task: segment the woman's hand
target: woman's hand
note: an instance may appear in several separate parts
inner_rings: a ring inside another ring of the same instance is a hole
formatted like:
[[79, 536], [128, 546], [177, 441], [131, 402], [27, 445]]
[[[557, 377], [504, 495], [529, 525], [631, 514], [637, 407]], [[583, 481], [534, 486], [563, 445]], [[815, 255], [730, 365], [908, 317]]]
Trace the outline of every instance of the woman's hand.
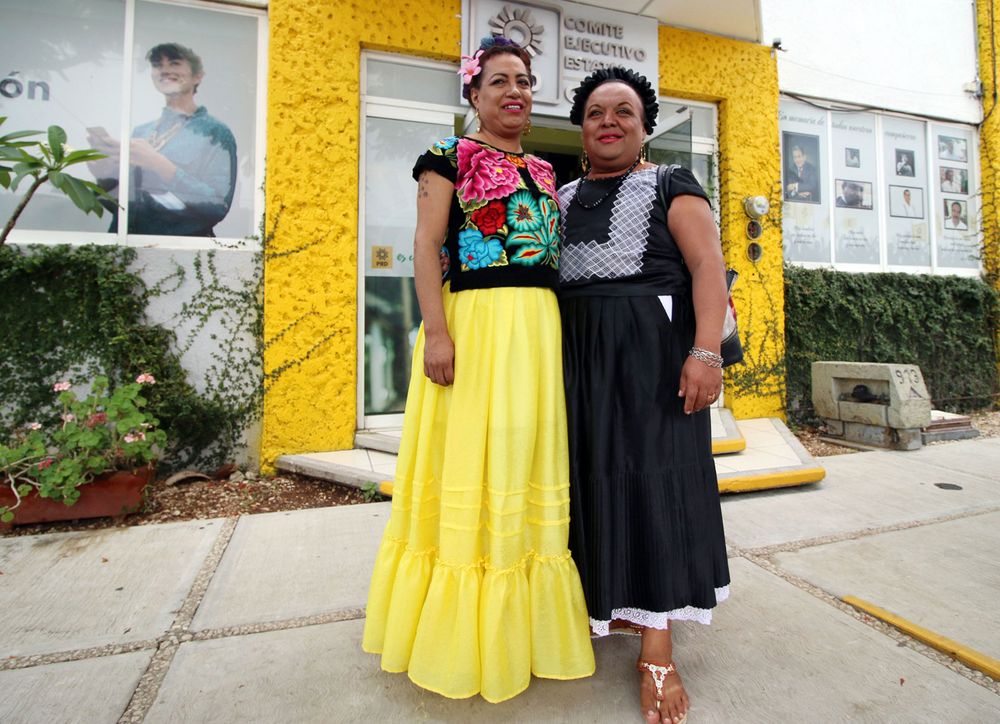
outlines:
[[433, 383], [443, 386], [450, 386], [454, 380], [454, 364], [455, 350], [453, 342], [448, 334], [444, 333], [425, 335], [424, 362], [424, 373]]
[[684, 413], [688, 414], [699, 411], [717, 400], [722, 386], [722, 369], [710, 367], [703, 362], [689, 355], [683, 366], [681, 374], [678, 396], [684, 398]]

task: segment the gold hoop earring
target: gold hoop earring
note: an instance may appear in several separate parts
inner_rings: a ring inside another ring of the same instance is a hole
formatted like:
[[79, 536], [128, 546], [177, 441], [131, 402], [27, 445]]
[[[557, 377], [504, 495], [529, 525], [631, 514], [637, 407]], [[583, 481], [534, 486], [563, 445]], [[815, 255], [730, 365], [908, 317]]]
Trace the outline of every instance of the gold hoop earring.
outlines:
[[532, 130], [532, 126], [530, 118], [529, 118], [523, 131], [521, 135], [527, 136], [531, 134]]
[[589, 158], [586, 151], [584, 150], [580, 158], [580, 166], [584, 174], [588, 173], [590, 167]]
[[647, 162], [647, 150], [645, 145], [643, 145], [640, 150], [639, 161], [640, 164]]

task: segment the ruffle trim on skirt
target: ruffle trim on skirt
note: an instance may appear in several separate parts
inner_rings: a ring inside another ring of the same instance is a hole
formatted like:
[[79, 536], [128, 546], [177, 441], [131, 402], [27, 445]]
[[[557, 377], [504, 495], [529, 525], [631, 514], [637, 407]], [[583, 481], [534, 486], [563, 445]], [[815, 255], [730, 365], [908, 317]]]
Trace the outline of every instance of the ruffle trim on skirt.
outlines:
[[[652, 612], [636, 608], [619, 608], [613, 609], [609, 620], [598, 620], [590, 617], [590, 626], [594, 635], [601, 637], [617, 632], [610, 629], [612, 622], [622, 621], [640, 626], [664, 630], [669, 628], [669, 621], [674, 620], [694, 621], [708, 626], [712, 619], [712, 608], [699, 608], [692, 605], [665, 612]], [[729, 585], [715, 589], [716, 603], [721, 603], [729, 597]]]
[[388, 672], [406, 672], [415, 684], [446, 697], [460, 699], [479, 694], [489, 702], [497, 703], [516, 696], [527, 688], [532, 674], [541, 678], [572, 679], [590, 676], [596, 668], [588, 631], [586, 607], [576, 567], [570, 555], [540, 556], [530, 552], [513, 565], [500, 569], [487, 564], [453, 565], [438, 559], [436, 550], [411, 551], [405, 541], [385, 535], [375, 563], [362, 645], [365, 652], [381, 654], [381, 667]]

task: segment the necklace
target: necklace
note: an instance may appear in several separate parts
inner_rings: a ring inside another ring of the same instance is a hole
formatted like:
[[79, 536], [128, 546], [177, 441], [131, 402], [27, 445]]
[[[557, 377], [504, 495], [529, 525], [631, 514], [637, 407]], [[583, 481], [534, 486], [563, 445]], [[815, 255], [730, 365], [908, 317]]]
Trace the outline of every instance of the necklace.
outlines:
[[178, 134], [188, 121], [190, 117], [184, 115], [164, 132], [161, 133], [159, 127], [155, 128], [147, 140], [155, 151], [160, 151], [172, 138]]
[[584, 186], [584, 182], [587, 181], [586, 177], [581, 177], [578, 189], [573, 199], [580, 207], [586, 210], [591, 210], [600, 206], [611, 194], [615, 192], [621, 187], [625, 180], [638, 165], [642, 159], [640, 155], [623, 174], [613, 177], [607, 177], [601, 180], [607, 180], [614, 179], [617, 181], [596, 201], [589, 204], [583, 202], [581, 197]]

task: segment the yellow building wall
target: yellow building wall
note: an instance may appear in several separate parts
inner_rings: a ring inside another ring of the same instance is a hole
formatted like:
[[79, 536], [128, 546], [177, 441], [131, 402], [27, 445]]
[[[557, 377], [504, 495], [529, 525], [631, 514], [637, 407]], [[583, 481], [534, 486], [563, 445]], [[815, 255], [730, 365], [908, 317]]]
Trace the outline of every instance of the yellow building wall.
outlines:
[[363, 47], [458, 61], [460, 52], [460, 2], [393, 0], [384, 3], [338, 0], [270, 0], [269, 9], [270, 28], [267, 137], [266, 228], [268, 239], [265, 263], [265, 389], [260, 460], [268, 468], [281, 453], [352, 448], [356, 420], [358, 165], [360, 123], [360, 60]]
[[[745, 364], [735, 366], [726, 374], [725, 399], [737, 418], [785, 415], [783, 255], [780, 216], [780, 159], [778, 117], [779, 92], [776, 62], [769, 47], [679, 29], [660, 26], [660, 92], [664, 95], [718, 103], [719, 117], [721, 236], [727, 264], [741, 275], [733, 292], [745, 355]], [[766, 195], [772, 207], [768, 217], [761, 220], [764, 231], [758, 242], [763, 248], [763, 257], [755, 264], [747, 256], [746, 224], [749, 220], [742, 207], [744, 196]]]
[[[260, 460], [267, 469], [279, 454], [352, 447], [356, 420], [358, 164], [360, 125], [360, 58], [364, 48], [458, 61], [460, 52], [460, 3], [395, 0], [383, 4], [329, 0], [271, 0], [267, 142], [264, 363], [266, 383]], [[780, 223], [765, 224], [764, 258], [756, 267], [746, 260], [742, 196], [768, 193], [778, 185], [777, 73], [768, 48], [667, 28], [660, 28], [661, 92], [671, 95], [719, 102], [723, 237], [727, 259], [741, 274], [737, 295], [748, 365], [728, 377], [727, 397], [737, 416], [782, 415], [783, 377], [774, 370], [783, 356], [783, 333]]]
[[980, 152], [982, 191], [982, 206], [984, 241], [984, 269], [988, 279], [996, 288], [1000, 290], [1000, 204], [1000, 117], [1000, 110], [996, 109], [1000, 92], [997, 86], [997, 58], [994, 50], [1000, 46], [1000, 22], [991, 28], [991, 16], [1000, 19], [1000, 0], [981, 0], [977, 3], [978, 25], [979, 73], [983, 86], [984, 121], [980, 130]]

